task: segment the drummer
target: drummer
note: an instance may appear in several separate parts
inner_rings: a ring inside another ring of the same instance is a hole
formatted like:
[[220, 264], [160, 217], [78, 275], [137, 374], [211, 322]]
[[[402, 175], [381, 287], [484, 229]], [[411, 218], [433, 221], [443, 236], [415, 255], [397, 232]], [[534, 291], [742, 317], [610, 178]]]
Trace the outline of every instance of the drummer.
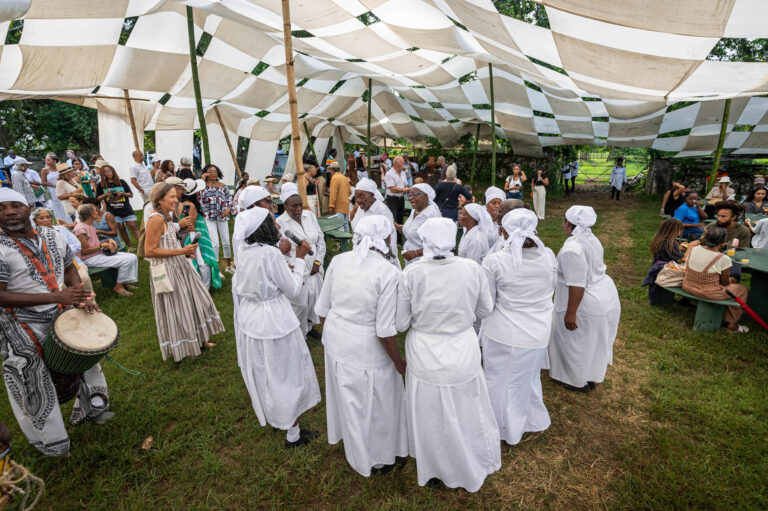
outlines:
[[[24, 196], [8, 188], [1, 188], [0, 193], [0, 355], [3, 359], [2, 371], [12, 409], [20, 428], [30, 443], [46, 456], [60, 456], [69, 453], [70, 445], [51, 376], [42, 359], [40, 346], [52, 327], [52, 321], [59, 311], [75, 306], [93, 312], [100, 310], [92, 301], [93, 293], [84, 289], [73, 260], [73, 255], [65, 241], [55, 230], [45, 227], [34, 227], [30, 220], [31, 210]], [[88, 419], [100, 424], [112, 418], [114, 414], [110, 412], [106, 381], [98, 363], [79, 377], [78, 393], [70, 420], [70, 424], [79, 424]]]

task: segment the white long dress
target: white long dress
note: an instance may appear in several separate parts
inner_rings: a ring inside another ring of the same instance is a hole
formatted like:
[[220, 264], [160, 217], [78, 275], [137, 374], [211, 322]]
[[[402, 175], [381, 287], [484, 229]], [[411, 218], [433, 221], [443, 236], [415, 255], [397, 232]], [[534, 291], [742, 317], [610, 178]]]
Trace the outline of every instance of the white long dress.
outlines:
[[456, 257], [440, 260], [424, 259], [405, 268], [399, 280], [396, 325], [399, 332], [410, 328], [406, 340], [406, 396], [410, 455], [416, 457], [418, 484], [422, 486], [435, 476], [450, 488], [462, 487], [471, 492], [478, 491], [487, 476], [501, 467], [499, 431], [495, 420], [481, 363], [480, 347], [472, 323], [491, 314], [493, 306], [484, 270], [473, 261]]
[[[286, 213], [277, 218], [282, 234], [289, 230], [301, 239], [308, 241], [314, 253], [305, 257], [306, 266], [305, 270], [306, 274], [302, 290], [298, 297], [291, 299], [291, 304], [299, 321], [302, 333], [305, 337], [311, 327], [310, 324], [319, 324], [319, 318], [314, 311], [314, 305], [322, 287], [324, 271], [322, 265], [324, 261], [326, 250], [325, 238], [315, 215], [307, 210], [302, 210], [302, 223], [300, 224], [294, 220]], [[291, 251], [285, 257], [290, 265], [294, 265], [296, 244], [291, 240]], [[320, 270], [313, 275], [309, 275], [315, 260], [320, 262]]]
[[533, 247], [522, 249], [523, 264], [515, 269], [512, 265], [512, 256], [507, 250], [501, 250], [486, 257], [483, 263], [488, 279], [490, 292], [494, 302], [494, 310], [483, 322], [481, 334], [484, 368], [492, 404], [502, 439], [510, 445], [518, 444], [524, 432], [544, 431], [552, 423], [543, 401], [540, 373], [546, 362], [548, 345], [551, 333], [553, 306], [553, 295], [556, 283], [557, 265], [554, 253], [548, 248]]
[[47, 177], [47, 181], [54, 184], [54, 187], [47, 186], [50, 196], [50, 202], [55, 215], [57, 219], [62, 220], [69, 223], [73, 220], [71, 216], [67, 214], [63, 203], [58, 197], [56, 190], [56, 185], [59, 179], [59, 171], [48, 171]]
[[[417, 230], [430, 218], [439, 218], [442, 216], [438, 207], [432, 201], [424, 210], [417, 214], [415, 210], [412, 210], [411, 214], [404, 224], [402, 232], [406, 239], [403, 245], [403, 251], [418, 250], [423, 248], [423, 243]], [[413, 259], [405, 262], [406, 266], [418, 261], [421, 257], [417, 257]]]
[[458, 247], [458, 253], [459, 257], [469, 258], [481, 265], [486, 255], [489, 251], [488, 238], [488, 234], [477, 226], [464, 232]]
[[379, 253], [371, 251], [361, 264], [356, 263], [354, 251], [339, 254], [331, 261], [315, 309], [318, 315], [326, 318], [323, 330], [323, 343], [325, 347], [326, 405], [329, 443], [335, 444], [343, 440], [347, 461], [361, 476], [370, 476], [372, 466], [393, 464], [397, 456], [408, 456], [408, 447], [403, 379], [397, 371], [379, 339], [396, 335], [395, 320], [398, 279], [400, 272]]
[[244, 380], [252, 401], [253, 408], [261, 425], [269, 424], [275, 428], [288, 430], [300, 415], [320, 402], [320, 391], [311, 356], [288, 298], [300, 295], [305, 273], [305, 263], [301, 259], [295, 262], [293, 272], [290, 271], [281, 253], [276, 247], [263, 245], [249, 247], [241, 246], [236, 285], [239, 305], [236, 329], [238, 360]]
[[[555, 295], [554, 323], [549, 347], [550, 377], [561, 382], [580, 388], [590, 382], [600, 383], [604, 380], [608, 365], [612, 363], [613, 345], [619, 324], [621, 309], [617, 290], [612, 279], [606, 273], [606, 267], [603, 260], [603, 248], [598, 239], [590, 231], [576, 236], [568, 237], [558, 255], [558, 277]], [[566, 329], [564, 319], [568, 304], [569, 286], [586, 288], [577, 312], [578, 329], [571, 331]]]
[[383, 201], [375, 200], [368, 210], [364, 210], [359, 207], [351, 223], [353, 231], [355, 230], [357, 225], [361, 219], [367, 216], [378, 215], [387, 217], [392, 223], [392, 231], [390, 239], [390, 250], [393, 257], [389, 261], [399, 269], [401, 269], [400, 261], [398, 257], [397, 244], [397, 232], [394, 226], [394, 222], [392, 213]]

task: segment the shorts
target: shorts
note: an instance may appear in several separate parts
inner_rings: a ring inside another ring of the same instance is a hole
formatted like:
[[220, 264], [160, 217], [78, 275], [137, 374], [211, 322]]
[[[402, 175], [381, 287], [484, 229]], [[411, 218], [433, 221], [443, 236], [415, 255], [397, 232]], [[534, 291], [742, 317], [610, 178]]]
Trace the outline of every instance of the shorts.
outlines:
[[136, 222], [137, 218], [135, 214], [132, 214], [125, 217], [114, 215], [117, 224], [123, 224], [127, 222], [132, 221]]

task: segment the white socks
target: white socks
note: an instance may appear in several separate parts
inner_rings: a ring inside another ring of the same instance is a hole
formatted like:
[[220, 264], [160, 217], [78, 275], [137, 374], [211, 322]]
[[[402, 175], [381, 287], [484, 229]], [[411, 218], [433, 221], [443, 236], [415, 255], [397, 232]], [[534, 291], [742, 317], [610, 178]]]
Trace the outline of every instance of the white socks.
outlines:
[[294, 442], [300, 439], [300, 428], [297, 424], [296, 426], [290, 427], [287, 431], [287, 435], [286, 440], [289, 442]]

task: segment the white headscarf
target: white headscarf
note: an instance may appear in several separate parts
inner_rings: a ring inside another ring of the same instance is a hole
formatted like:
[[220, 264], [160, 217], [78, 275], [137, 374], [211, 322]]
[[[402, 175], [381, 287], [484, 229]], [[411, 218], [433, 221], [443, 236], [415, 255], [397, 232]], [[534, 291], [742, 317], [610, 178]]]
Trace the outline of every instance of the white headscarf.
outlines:
[[251, 185], [242, 190], [239, 196], [238, 205], [241, 210], [245, 210], [255, 203], [272, 195], [262, 186]]
[[522, 265], [522, 253], [524, 241], [528, 238], [535, 242], [539, 248], [544, 248], [543, 244], [536, 234], [535, 230], [539, 219], [533, 211], [523, 208], [518, 208], [507, 213], [502, 220], [502, 226], [509, 236], [502, 244], [502, 249], [507, 250], [512, 256], [512, 266], [516, 269]]
[[356, 190], [372, 193], [377, 201], [385, 201], [379, 190], [376, 184], [372, 179], [368, 178], [364, 178], [358, 182], [356, 186]]
[[29, 206], [27, 199], [20, 193], [16, 191], [9, 188], [0, 188], [0, 203], [5, 202], [18, 202], [24, 204], [25, 206]]
[[448, 258], [454, 254], [450, 251], [455, 247], [457, 230], [456, 224], [451, 219], [439, 217], [441, 218], [430, 218], [419, 228], [418, 232], [423, 244], [423, 254], [425, 258], [430, 259], [440, 256]]
[[[235, 227], [233, 233], [233, 239], [244, 240], [260, 227], [260, 226], [271, 213], [270, 211], [264, 208], [257, 207], [244, 211], [237, 215]], [[243, 242], [243, 248], [248, 248], [254, 246]]]
[[572, 233], [572, 236], [578, 236], [584, 234], [591, 233], [590, 227], [596, 223], [597, 217], [596, 213], [592, 207], [575, 205], [568, 209], [565, 214], [565, 218], [576, 227]]
[[389, 253], [389, 247], [386, 242], [387, 237], [391, 235], [392, 229], [392, 223], [388, 218], [382, 215], [372, 215], [361, 218], [355, 229], [353, 240], [355, 246], [354, 250], [357, 263], [361, 264], [368, 255], [372, 247], [380, 251], [385, 255]]
[[505, 200], [506, 196], [502, 189], [492, 186], [485, 190], [485, 203], [488, 204], [491, 200], [498, 199]]
[[427, 195], [430, 203], [434, 201], [435, 196], [435, 192], [433, 188], [429, 185], [425, 183], [415, 184], [412, 188], [416, 188]]
[[475, 203], [467, 203], [464, 207], [468, 214], [478, 222], [477, 228], [486, 233], [491, 232], [494, 228], [493, 222], [485, 207]]
[[280, 200], [284, 203], [290, 197], [294, 195], [299, 195], [298, 187], [293, 183], [288, 182], [283, 184], [281, 190], [280, 196]]

